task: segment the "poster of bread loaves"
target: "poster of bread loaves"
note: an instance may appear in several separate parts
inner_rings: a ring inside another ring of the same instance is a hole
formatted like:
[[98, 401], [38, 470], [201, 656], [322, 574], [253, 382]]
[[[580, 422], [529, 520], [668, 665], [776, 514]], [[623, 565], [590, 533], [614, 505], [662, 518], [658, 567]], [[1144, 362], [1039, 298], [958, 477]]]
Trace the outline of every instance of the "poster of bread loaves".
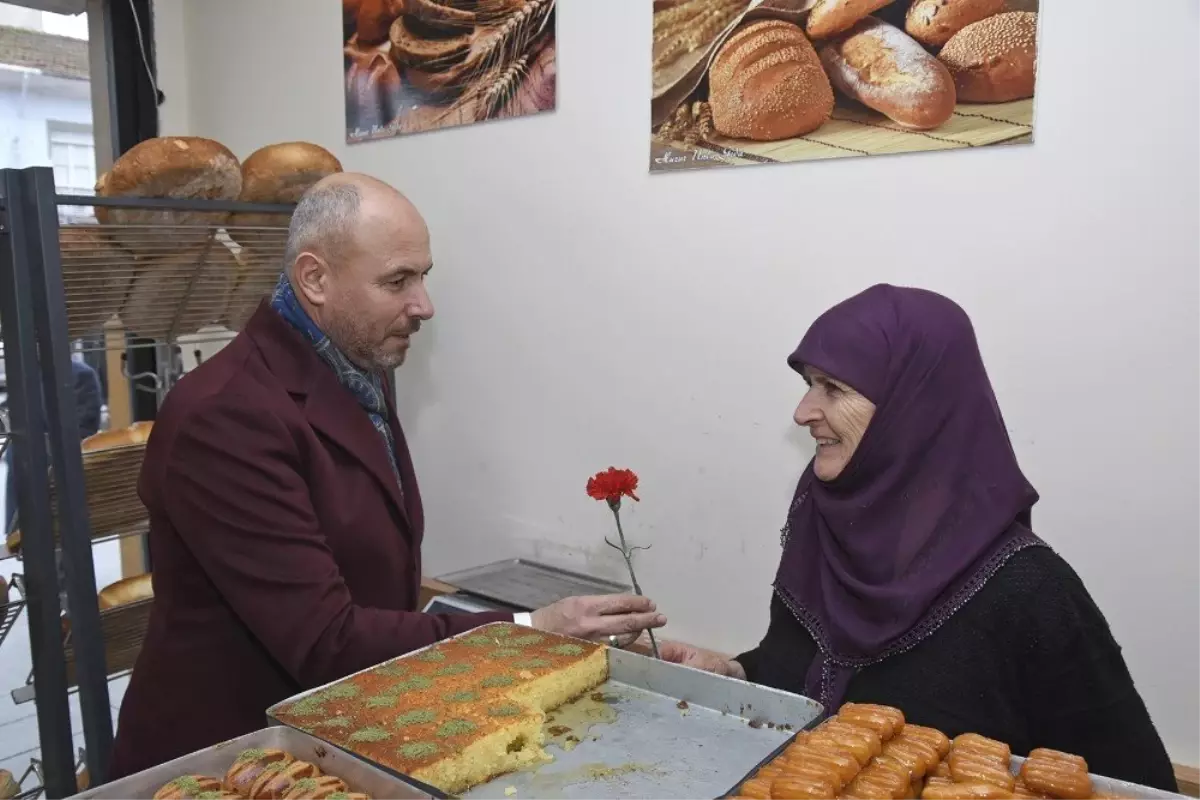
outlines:
[[346, 139], [349, 144], [553, 110], [556, 104], [555, 0], [342, 0]]
[[653, 26], [650, 172], [726, 166], [751, 165], [1031, 143], [1033, 136], [1040, 0], [653, 0]]

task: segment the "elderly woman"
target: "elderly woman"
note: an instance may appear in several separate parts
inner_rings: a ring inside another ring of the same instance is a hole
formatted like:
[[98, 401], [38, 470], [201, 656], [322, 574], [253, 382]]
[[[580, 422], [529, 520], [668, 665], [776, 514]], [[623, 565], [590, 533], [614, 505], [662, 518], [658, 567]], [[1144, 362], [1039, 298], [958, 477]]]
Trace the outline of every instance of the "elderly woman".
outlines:
[[1020, 470], [967, 316], [955, 303], [933, 292], [880, 285], [838, 305], [816, 320], [788, 362], [810, 386], [794, 415], [816, 440], [816, 455], [799, 481], [783, 534], [783, 548], [767, 632], [759, 647], [732, 660], [677, 643], [663, 643], [663, 658], [816, 698], [831, 712], [848, 701], [895, 705], [913, 722], [937, 728], [951, 736], [973, 731], [1007, 742], [1018, 755], [1040, 746], [1081, 754], [1094, 772], [1167, 790], [1176, 789], [1171, 764], [1101, 612], [1072, 568], [1031, 531], [1031, 511], [1039, 496]]

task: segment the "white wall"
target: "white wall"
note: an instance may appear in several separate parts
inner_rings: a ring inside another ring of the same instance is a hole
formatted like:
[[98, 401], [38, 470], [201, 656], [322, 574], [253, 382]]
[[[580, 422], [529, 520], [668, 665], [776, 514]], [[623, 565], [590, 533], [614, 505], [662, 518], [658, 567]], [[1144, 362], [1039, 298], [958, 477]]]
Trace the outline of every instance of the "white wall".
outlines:
[[1198, 672], [1198, 317], [1196, 4], [1187, 0], [1157, 1], [1153, 37], [1130, 35], [1127, 2], [1045, 3], [1036, 146], [650, 177], [647, 173], [649, 3], [638, 0], [563, 0], [559, 6], [559, 110], [553, 115], [347, 148], [344, 144], [339, 11], [330, 0], [294, 0], [287, 15], [270, 0], [193, 0], [171, 26], [160, 31], [159, 58], [183, 59], [186, 99], [165, 88], [195, 134], [219, 138], [241, 156], [268, 142], [304, 138], [330, 147], [350, 169], [375, 173], [411, 194], [432, 226], [437, 267], [430, 284], [439, 311], [400, 375], [401, 408], [420, 471], [429, 517], [427, 559], [432, 573], [517, 555], [612, 570], [603, 542], [612, 522], [605, 509], [583, 495], [587, 475], [611, 464], [636, 468], [643, 479], [643, 502], [628, 514], [631, 537], [655, 548], [639, 556], [642, 582], [672, 618], [670, 635], [733, 650], [753, 645], [764, 629], [781, 525], [795, 479], [812, 450], [789, 420], [804, 387], [783, 361], [817, 313], [878, 280], [920, 285], [951, 294], [971, 312], [1023, 465], [1044, 496], [1035, 515], [1038, 530], [1076, 566], [1107, 615], [1175, 760], [1197, 763]]

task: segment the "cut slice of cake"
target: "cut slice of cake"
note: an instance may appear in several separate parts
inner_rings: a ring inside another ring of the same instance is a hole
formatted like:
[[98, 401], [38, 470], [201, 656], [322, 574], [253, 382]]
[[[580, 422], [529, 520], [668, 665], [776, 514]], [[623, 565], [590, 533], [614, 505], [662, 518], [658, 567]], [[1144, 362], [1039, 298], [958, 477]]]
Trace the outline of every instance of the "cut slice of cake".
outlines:
[[501, 622], [386, 663], [315, 692], [271, 712], [277, 720], [331, 741], [344, 749], [454, 795], [511, 771], [550, 759], [544, 750], [542, 727], [547, 713], [595, 689], [609, 678], [607, 647]]

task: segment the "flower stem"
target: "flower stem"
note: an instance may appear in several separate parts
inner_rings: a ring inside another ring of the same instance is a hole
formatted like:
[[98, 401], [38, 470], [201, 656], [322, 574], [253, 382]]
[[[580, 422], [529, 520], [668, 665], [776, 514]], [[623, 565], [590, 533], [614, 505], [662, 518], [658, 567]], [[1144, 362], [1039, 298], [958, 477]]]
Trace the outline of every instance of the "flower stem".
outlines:
[[[618, 506], [611, 506], [615, 519], [623, 557], [627, 566], [635, 594], [639, 596], [644, 596], [636, 576], [632, 560], [632, 552], [627, 543], [622, 526]], [[659, 660], [660, 656], [655, 636], [652, 630], [647, 629], [653, 657]]]

